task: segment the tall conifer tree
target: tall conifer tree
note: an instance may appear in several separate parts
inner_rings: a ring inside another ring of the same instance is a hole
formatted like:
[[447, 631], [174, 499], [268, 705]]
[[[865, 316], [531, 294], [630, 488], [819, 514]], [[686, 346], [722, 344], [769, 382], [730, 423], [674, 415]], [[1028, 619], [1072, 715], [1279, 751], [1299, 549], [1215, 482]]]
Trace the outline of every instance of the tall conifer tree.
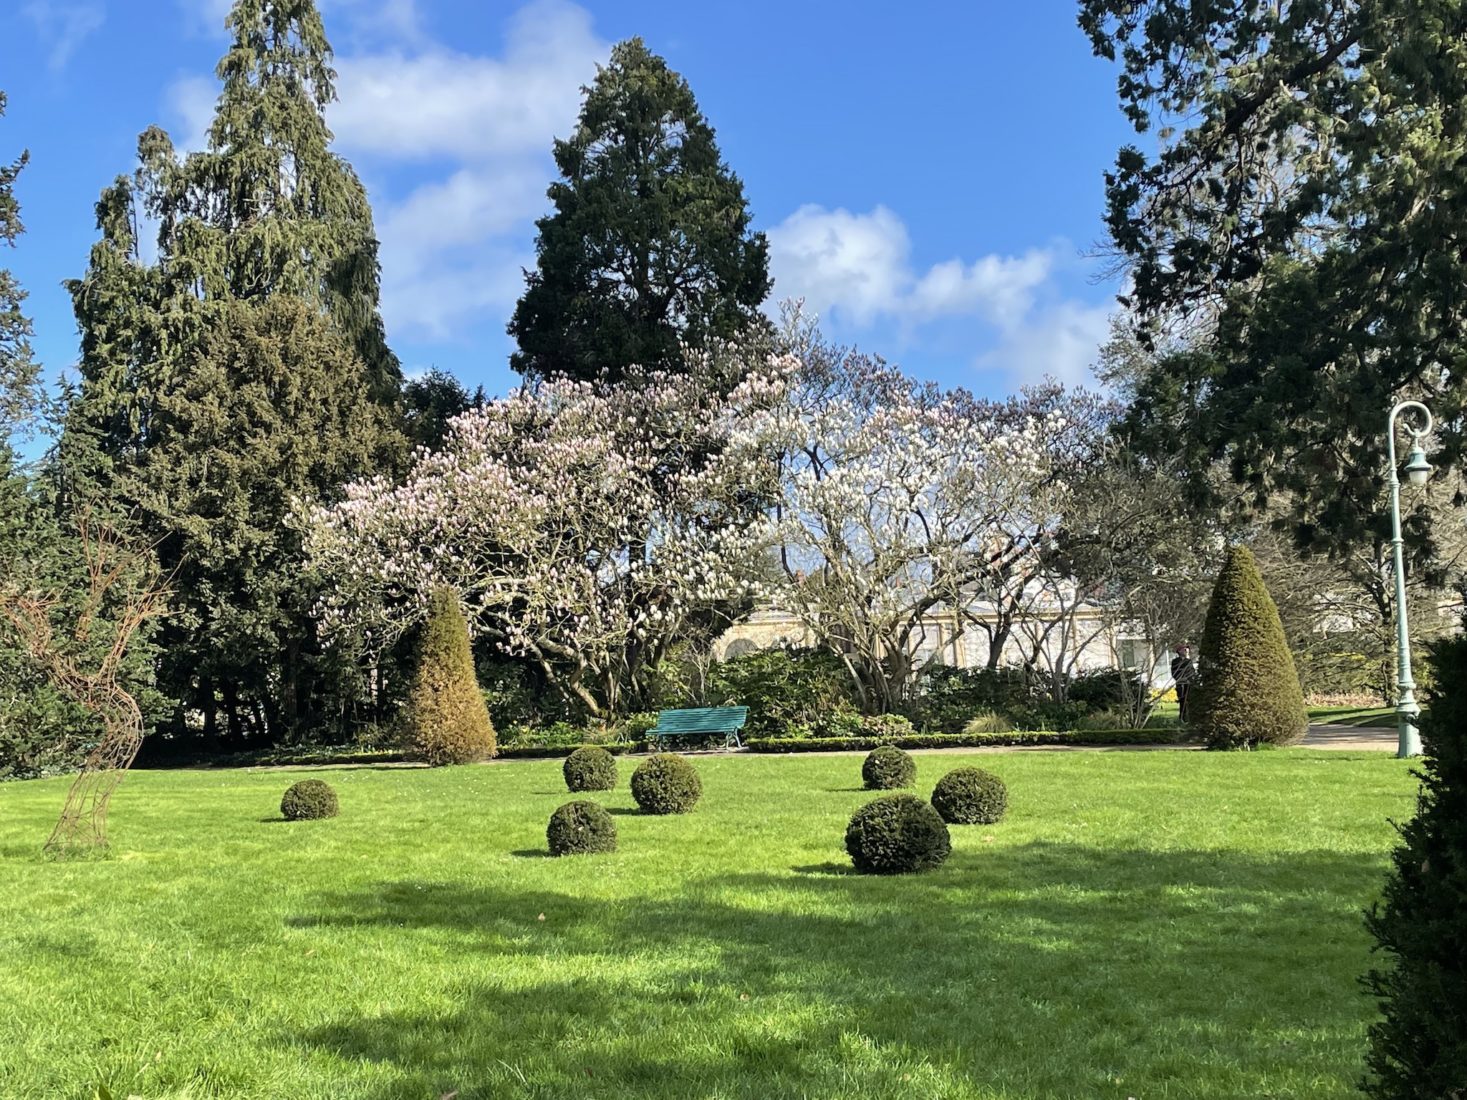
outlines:
[[[22, 308], [26, 295], [9, 270], [0, 266], [0, 449], [6, 448], [12, 432], [34, 416], [38, 396], [39, 368], [32, 356], [30, 343], [31, 325]], [[28, 154], [22, 152], [16, 160], [8, 164], [0, 163], [0, 241], [12, 246], [23, 230], [18, 203], [12, 190], [16, 177], [27, 162]], [[0, 117], [4, 116], [7, 102], [5, 94], [0, 91]]]
[[[82, 338], [81, 387], [70, 413], [62, 449], [74, 474], [142, 513], [174, 578], [176, 605], [165, 627], [163, 685], [213, 733], [218, 714], [236, 736], [274, 739], [325, 719], [323, 661], [314, 644], [309, 592], [299, 573], [298, 540], [286, 521], [292, 496], [332, 497], [346, 481], [394, 461], [403, 444], [393, 424], [401, 382], [399, 364], [387, 347], [379, 311], [377, 246], [367, 196], [350, 165], [332, 151], [323, 111], [334, 96], [330, 49], [314, 0], [237, 0], [227, 22], [233, 41], [217, 69], [222, 86], [206, 150], [179, 157], [166, 133], [152, 127], [139, 138], [139, 167], [104, 192], [97, 208], [100, 237], [85, 275], [70, 285]], [[158, 226], [157, 262], [147, 261], [138, 236], [144, 223]], [[349, 704], [337, 697], [328, 708], [339, 717]]]
[[687, 82], [635, 37], [614, 47], [610, 61], [586, 92], [577, 128], [568, 139], [555, 142], [554, 156], [562, 178], [547, 191], [555, 211], [538, 221], [537, 263], [508, 328], [519, 344], [511, 365], [528, 376], [618, 381], [630, 366], [677, 371], [685, 368], [680, 344], [701, 348], [718, 339], [735, 339], [764, 324], [759, 308], [771, 289], [764, 235], [752, 232], [741, 181], [721, 159], [712, 130], [699, 109]]

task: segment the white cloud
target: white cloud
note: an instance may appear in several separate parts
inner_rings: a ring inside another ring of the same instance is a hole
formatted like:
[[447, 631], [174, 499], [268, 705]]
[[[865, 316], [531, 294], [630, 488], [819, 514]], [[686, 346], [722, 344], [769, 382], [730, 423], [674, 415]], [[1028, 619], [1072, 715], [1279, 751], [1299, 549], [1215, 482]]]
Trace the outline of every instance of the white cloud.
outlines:
[[768, 232], [777, 298], [802, 297], [816, 314], [832, 312], [863, 327], [883, 317], [914, 324], [948, 316], [981, 315], [998, 324], [1029, 311], [1035, 290], [1050, 276], [1054, 257], [1047, 250], [1031, 250], [1020, 256], [987, 255], [969, 264], [953, 258], [919, 273], [910, 262], [911, 242], [904, 221], [884, 205], [863, 214], [806, 204]]
[[596, 62], [606, 56], [610, 47], [593, 33], [590, 13], [574, 5], [556, 0], [535, 0], [511, 17], [502, 57], [476, 57], [433, 46], [412, 55], [396, 52], [338, 58], [338, 103], [331, 108], [330, 124], [344, 146], [398, 160], [441, 156], [479, 160], [509, 154], [548, 153], [552, 136], [569, 132], [580, 103], [580, 87], [594, 77]]
[[[580, 107], [581, 87], [594, 79], [597, 63], [609, 56], [610, 44], [596, 36], [589, 12], [565, 0], [532, 0], [508, 18], [502, 48], [495, 56], [468, 55], [427, 38], [414, 0], [330, 0], [321, 4], [330, 36], [337, 45], [337, 101], [327, 110], [337, 149], [353, 161], [371, 185], [383, 267], [383, 312], [391, 333], [445, 340], [484, 318], [505, 321], [523, 286], [522, 267], [533, 265], [532, 222], [548, 206], [544, 191], [556, 172], [550, 155], [554, 138], [570, 132]], [[167, 95], [182, 149], [202, 149], [218, 93], [216, 80], [195, 76], [175, 82]], [[192, 0], [188, 8], [221, 27], [230, 5], [226, 0]]]
[[63, 69], [81, 42], [101, 27], [105, 20], [105, 13], [100, 0], [76, 3], [63, 3], [58, 0], [32, 0], [22, 9], [22, 14], [32, 22], [38, 35], [49, 48], [48, 65], [54, 72]]
[[392, 331], [449, 339], [462, 325], [491, 316], [505, 321], [523, 286], [522, 268], [533, 265], [531, 222], [548, 207], [544, 191], [556, 172], [550, 154], [554, 137], [569, 133], [578, 114], [582, 86], [594, 79], [596, 63], [609, 55], [610, 44], [595, 36], [589, 12], [561, 0], [534, 0], [511, 17], [500, 56], [466, 56], [429, 43], [416, 53], [366, 54], [338, 59], [338, 101], [327, 116], [342, 150], [368, 164], [434, 163], [433, 176], [404, 195], [376, 202], [382, 250], [384, 314]]
[[178, 121], [170, 135], [176, 148], [182, 152], [203, 151], [207, 145], [207, 139], [220, 89], [216, 79], [199, 76], [192, 76], [176, 81], [167, 91], [168, 110]]
[[1008, 331], [999, 347], [978, 359], [979, 369], [1003, 371], [1017, 384], [1037, 383], [1047, 377], [1070, 386], [1097, 386], [1093, 371], [1101, 345], [1109, 338], [1113, 307], [1109, 304], [1093, 305], [1072, 301], [1063, 301], [1039, 309]]

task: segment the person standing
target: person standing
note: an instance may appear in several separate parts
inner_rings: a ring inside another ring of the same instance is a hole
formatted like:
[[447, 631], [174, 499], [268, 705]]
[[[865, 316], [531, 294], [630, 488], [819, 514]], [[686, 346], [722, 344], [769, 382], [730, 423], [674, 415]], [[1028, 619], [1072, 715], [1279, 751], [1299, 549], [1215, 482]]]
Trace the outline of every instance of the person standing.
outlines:
[[1179, 721], [1186, 722], [1188, 715], [1188, 700], [1191, 689], [1197, 678], [1196, 667], [1190, 655], [1189, 644], [1183, 643], [1177, 646], [1170, 664], [1170, 669], [1177, 696], [1179, 709]]

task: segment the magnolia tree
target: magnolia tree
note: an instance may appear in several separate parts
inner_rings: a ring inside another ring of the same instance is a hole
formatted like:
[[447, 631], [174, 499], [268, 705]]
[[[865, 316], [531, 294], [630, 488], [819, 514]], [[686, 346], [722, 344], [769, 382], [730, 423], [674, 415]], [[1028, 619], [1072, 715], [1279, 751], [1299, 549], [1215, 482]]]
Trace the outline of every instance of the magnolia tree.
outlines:
[[775, 493], [777, 472], [767, 434], [780, 419], [770, 412], [787, 399], [793, 363], [779, 358], [747, 370], [725, 357], [706, 356], [700, 370], [677, 376], [636, 376], [614, 386], [568, 381], [546, 381], [456, 418], [441, 452], [421, 452], [400, 486], [379, 478], [352, 485], [339, 505], [304, 509], [307, 553], [328, 584], [320, 611], [325, 634], [380, 649], [422, 618], [430, 592], [446, 584], [462, 594], [476, 633], [537, 664], [551, 685], [592, 716], [609, 718], [645, 702], [653, 669], [701, 617], [749, 591], [754, 562], [769, 540], [770, 522], [762, 505]]
[[866, 711], [886, 712], [907, 696], [917, 672], [951, 639], [934, 637], [935, 623], [947, 618], [961, 630], [987, 618], [974, 613], [975, 603], [1011, 609], [1033, 576], [1059, 522], [1068, 476], [1091, 443], [1102, 407], [1092, 398], [1048, 385], [998, 403], [912, 380], [876, 359], [830, 348], [812, 339], [801, 350], [802, 370], [793, 399], [782, 406], [777, 434], [786, 458], [776, 519], [785, 581], [781, 601], [845, 660]]

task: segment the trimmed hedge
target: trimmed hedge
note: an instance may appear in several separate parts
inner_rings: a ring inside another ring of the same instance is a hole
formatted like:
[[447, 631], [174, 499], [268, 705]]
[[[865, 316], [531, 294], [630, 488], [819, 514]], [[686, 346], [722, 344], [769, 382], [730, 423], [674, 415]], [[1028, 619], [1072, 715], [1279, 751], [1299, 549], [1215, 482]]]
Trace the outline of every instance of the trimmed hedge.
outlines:
[[1171, 745], [1184, 743], [1184, 738], [1177, 729], [1142, 729], [1087, 731], [1015, 731], [1007, 733], [963, 734], [922, 734], [893, 738], [854, 737], [850, 738], [808, 738], [802, 739], [774, 738], [750, 739], [745, 744], [749, 751], [759, 753], [787, 753], [867, 750], [886, 745], [904, 749], [1040, 745]]
[[1293, 745], [1307, 734], [1308, 720], [1299, 675], [1276, 608], [1250, 551], [1245, 546], [1230, 547], [1212, 593], [1199, 648], [1198, 681], [1189, 698], [1187, 722], [1212, 749], [1252, 748], [1260, 744]]
[[992, 824], [1002, 820], [1007, 808], [1007, 790], [1002, 780], [990, 772], [974, 767], [962, 767], [949, 772], [936, 784], [931, 800], [933, 806], [947, 824]]
[[876, 790], [890, 790], [908, 787], [914, 785], [916, 773], [915, 763], [905, 751], [888, 744], [879, 746], [870, 752], [863, 763], [862, 776], [866, 788]]
[[547, 827], [547, 844], [552, 856], [614, 852], [618, 844], [614, 819], [604, 807], [593, 801], [579, 800], [562, 805], [552, 814]]
[[664, 753], [646, 759], [635, 769], [631, 781], [631, 793], [643, 812], [658, 815], [690, 812], [701, 796], [701, 780], [693, 766], [679, 754]]
[[442, 586], [431, 593], [427, 620], [419, 643], [415, 676], [407, 704], [407, 738], [414, 754], [432, 766], [469, 763], [495, 756], [496, 736], [487, 707], [477, 683], [467, 626], [456, 591]]
[[845, 840], [847, 850], [856, 869], [862, 873], [883, 874], [909, 873], [935, 867], [945, 861], [952, 849], [947, 827], [935, 809], [928, 803], [911, 794], [894, 794], [878, 798], [856, 811], [848, 824]]
[[338, 801], [334, 789], [323, 781], [311, 779], [298, 782], [286, 790], [281, 802], [281, 813], [288, 820], [305, 820], [335, 817], [338, 812]]
[[563, 765], [563, 773], [568, 790], [575, 792], [612, 790], [617, 784], [617, 764], [611, 753], [598, 746], [583, 746], [573, 751], [566, 759]]
[[1433, 679], [1421, 728], [1423, 751], [1415, 775], [1421, 780], [1414, 817], [1397, 827], [1400, 837], [1381, 896], [1367, 912], [1367, 928], [1374, 939], [1375, 955], [1365, 984], [1381, 1012], [1369, 1029], [1365, 1094], [1378, 1100], [1462, 1097], [1467, 1078], [1467, 969], [1463, 915], [1467, 910], [1467, 748], [1467, 636], [1441, 638], [1430, 647]]

